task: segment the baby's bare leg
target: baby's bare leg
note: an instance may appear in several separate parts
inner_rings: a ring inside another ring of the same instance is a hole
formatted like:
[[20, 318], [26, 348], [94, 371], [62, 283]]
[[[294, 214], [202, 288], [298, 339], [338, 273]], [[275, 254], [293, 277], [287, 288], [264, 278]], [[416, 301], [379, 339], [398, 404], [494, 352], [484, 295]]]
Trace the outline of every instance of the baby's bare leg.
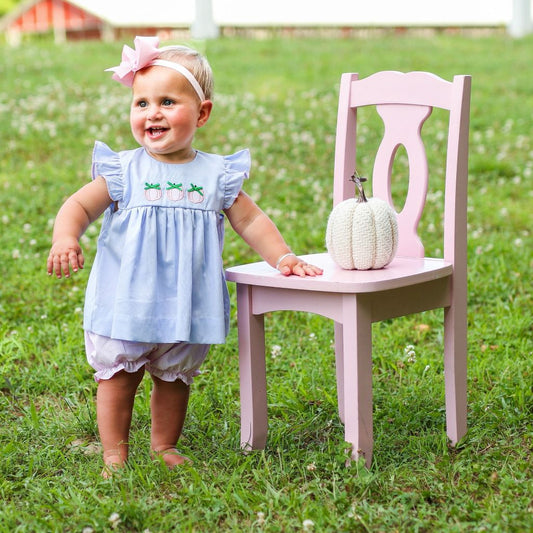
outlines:
[[144, 367], [134, 373], [128, 373], [123, 370], [107, 380], [101, 380], [98, 385], [97, 396], [97, 420], [103, 451], [103, 457], [106, 468], [103, 473], [104, 477], [108, 477], [113, 469], [123, 466], [128, 457], [129, 443], [129, 435], [135, 394], [144, 374]]
[[173, 382], [166, 382], [152, 375], [154, 384], [151, 397], [152, 428], [151, 433], [151, 446], [155, 456], [160, 456], [169, 468], [182, 464], [188, 461], [186, 457], [179, 455], [175, 448], [182, 431], [186, 415], [189, 396], [189, 386], [180, 380]]

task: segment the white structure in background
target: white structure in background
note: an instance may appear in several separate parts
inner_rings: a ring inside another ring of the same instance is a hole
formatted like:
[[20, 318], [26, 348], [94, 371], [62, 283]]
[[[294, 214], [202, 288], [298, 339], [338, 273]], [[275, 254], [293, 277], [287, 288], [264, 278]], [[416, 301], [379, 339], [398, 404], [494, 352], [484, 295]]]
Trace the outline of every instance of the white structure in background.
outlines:
[[533, 31], [533, 26], [531, 18], [531, 4], [530, 0], [513, 0], [513, 9], [511, 22], [508, 27], [508, 31], [511, 36], [519, 38], [525, 36]]
[[[361, 27], [365, 28], [380, 27], [507, 27], [513, 16], [513, 0], [321, 0], [269, 0], [263, 3], [256, 0], [212, 0], [214, 19], [219, 26], [254, 27], [262, 28], [275, 27]], [[532, 4], [532, 0], [518, 0], [519, 2]]]
[[212, 0], [195, 0], [195, 17], [191, 25], [191, 37], [198, 40], [209, 39], [213, 39], [219, 37], [219, 29], [213, 18]]
[[533, 0], [294, 0], [270, 0], [263, 2], [256, 0], [25, 0], [0, 20], [0, 31], [5, 34], [8, 42], [18, 42], [25, 33], [53, 33], [58, 41], [77, 39], [99, 39], [110, 40], [128, 35], [142, 35], [147, 32], [159, 34], [161, 39], [177, 39], [189, 34], [198, 39], [214, 38], [220, 33], [240, 31], [259, 31], [258, 35], [280, 30], [289, 32], [303, 30], [339, 30], [348, 34], [351, 29], [394, 28], [507, 28], [512, 37], [520, 37], [532, 31], [531, 14]]
[[[531, 16], [532, 0], [449, 0], [445, 2], [432, 0], [271, 0], [263, 4], [255, 0], [213, 0], [212, 5], [213, 20], [221, 27], [259, 28], [280, 27], [362, 27], [366, 28], [379, 27], [507, 27], [510, 35], [514, 37], [521, 37], [533, 31]], [[205, 0], [196, 0], [197, 5]]]

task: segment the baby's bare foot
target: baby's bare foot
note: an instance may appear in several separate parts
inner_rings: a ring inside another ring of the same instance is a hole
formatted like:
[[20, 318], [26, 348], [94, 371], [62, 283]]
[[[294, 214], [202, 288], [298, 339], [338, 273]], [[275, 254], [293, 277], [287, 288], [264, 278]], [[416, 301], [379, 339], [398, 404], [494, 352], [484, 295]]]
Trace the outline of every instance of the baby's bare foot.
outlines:
[[165, 464], [169, 469], [173, 469], [174, 467], [182, 465], [186, 463], [192, 463], [191, 459], [187, 457], [180, 454], [176, 448], [172, 447], [167, 449], [159, 450], [154, 450], [152, 453], [152, 457], [155, 459], [162, 459]]
[[101, 474], [104, 479], [108, 479], [112, 477], [114, 473], [121, 469], [125, 467], [125, 462], [119, 452], [115, 450], [107, 452], [104, 452], [103, 456], [104, 464], [105, 465], [101, 473]]

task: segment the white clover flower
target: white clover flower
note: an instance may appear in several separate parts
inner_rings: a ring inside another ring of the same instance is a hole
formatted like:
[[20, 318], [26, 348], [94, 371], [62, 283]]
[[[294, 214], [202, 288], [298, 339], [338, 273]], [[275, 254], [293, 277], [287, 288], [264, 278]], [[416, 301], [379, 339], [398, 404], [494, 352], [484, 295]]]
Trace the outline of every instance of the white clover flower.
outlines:
[[19, 249], [14, 249], [12, 252], [12, 258], [15, 259], [19, 259], [21, 258], [21, 254]]
[[311, 520], [309, 519], [305, 519], [302, 524], [304, 532], [305, 531], [312, 531], [312, 530], [314, 527], [314, 522]]
[[257, 512], [257, 525], [261, 526], [265, 524], [265, 516], [264, 512], [260, 512]]
[[412, 345], [407, 345], [404, 350], [405, 355], [407, 356], [407, 362], [412, 363], [416, 362], [416, 356], [415, 347]]
[[271, 357], [274, 358], [275, 358], [281, 354], [281, 346], [277, 345], [273, 345], [271, 351]]
[[307, 465], [307, 470], [310, 471], [314, 471], [316, 470], [316, 466], [315, 463], [311, 463]]
[[108, 519], [108, 520], [110, 524], [113, 529], [117, 528], [118, 526], [121, 522], [120, 516], [118, 513], [114, 512], [115, 513], [112, 513]]

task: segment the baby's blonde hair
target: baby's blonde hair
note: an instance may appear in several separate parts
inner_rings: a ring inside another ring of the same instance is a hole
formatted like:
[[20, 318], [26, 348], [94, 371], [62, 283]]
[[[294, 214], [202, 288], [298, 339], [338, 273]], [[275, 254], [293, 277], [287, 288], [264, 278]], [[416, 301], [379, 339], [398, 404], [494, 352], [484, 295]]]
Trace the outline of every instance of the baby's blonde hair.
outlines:
[[213, 96], [214, 81], [211, 66], [205, 57], [197, 51], [186, 46], [178, 45], [160, 48], [162, 49], [157, 59], [172, 61], [185, 67], [191, 72], [198, 82], [204, 93], [206, 100], [211, 100]]

